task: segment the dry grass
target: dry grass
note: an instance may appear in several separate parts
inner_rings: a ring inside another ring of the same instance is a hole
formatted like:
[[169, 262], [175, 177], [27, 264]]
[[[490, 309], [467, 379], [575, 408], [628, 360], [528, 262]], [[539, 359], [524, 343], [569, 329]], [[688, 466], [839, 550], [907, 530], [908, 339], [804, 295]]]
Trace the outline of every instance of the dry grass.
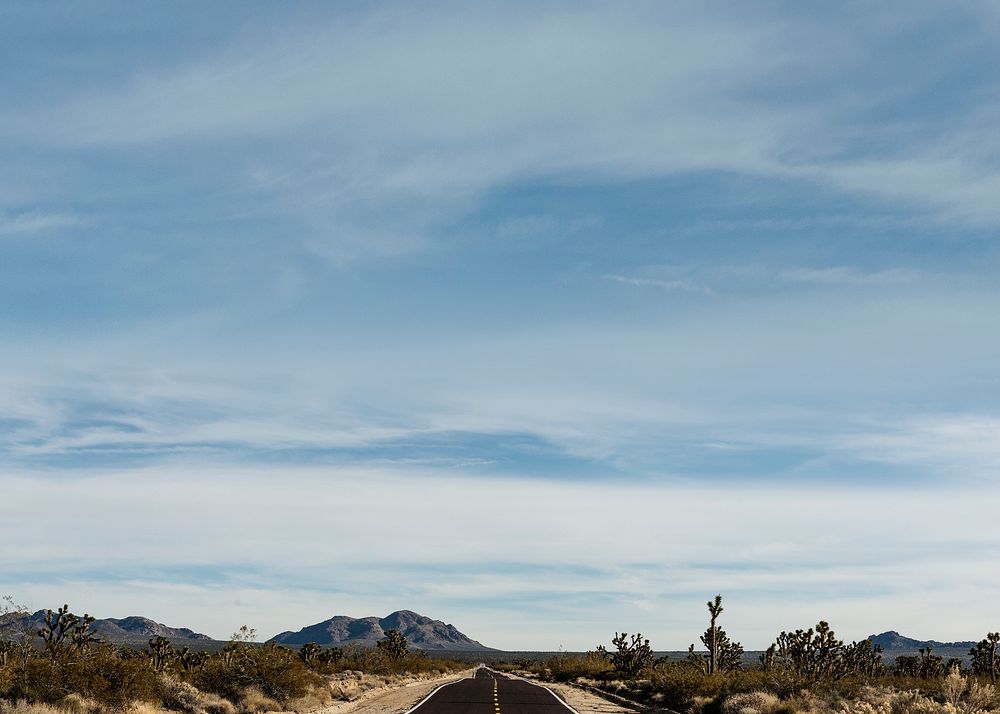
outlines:
[[280, 703], [274, 699], [267, 696], [257, 688], [251, 687], [242, 691], [239, 703], [239, 711], [243, 714], [261, 714], [264, 712], [272, 712], [283, 711], [284, 709]]
[[770, 714], [778, 710], [781, 705], [779, 698], [768, 692], [753, 692], [737, 694], [724, 699], [721, 709], [722, 714]]
[[235, 714], [236, 708], [234, 704], [215, 694], [200, 691], [191, 684], [164, 676], [160, 678], [160, 690], [164, 709], [185, 714]]
[[285, 707], [287, 710], [296, 712], [302, 714], [320, 709], [330, 705], [334, 699], [333, 693], [328, 683], [321, 686], [311, 686], [304, 696], [286, 703]]
[[435, 672], [423, 674], [370, 674], [353, 670], [348, 670], [329, 676], [329, 692], [332, 699], [343, 701], [353, 701], [366, 693], [374, 690], [389, 689], [432, 678], [441, 675]]
[[66, 714], [67, 709], [57, 707], [52, 705], [37, 703], [31, 703], [21, 700], [22, 701], [12, 702], [0, 701], [0, 714]]

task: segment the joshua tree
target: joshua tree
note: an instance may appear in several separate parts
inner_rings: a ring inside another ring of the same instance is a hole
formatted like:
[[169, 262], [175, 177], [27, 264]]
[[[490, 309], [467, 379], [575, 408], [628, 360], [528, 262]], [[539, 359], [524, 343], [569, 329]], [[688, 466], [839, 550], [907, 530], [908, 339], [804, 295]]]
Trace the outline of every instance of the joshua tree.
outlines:
[[868, 679], [874, 678], [885, 673], [886, 668], [882, 661], [883, 648], [879, 645], [875, 645], [868, 639], [857, 642], [853, 642], [844, 648], [841, 658], [840, 668], [843, 675], [853, 674]]
[[50, 653], [55, 651], [63, 642], [72, 628], [77, 624], [78, 618], [68, 610], [68, 604], [65, 604], [54, 613], [50, 608], [45, 614], [45, 626], [38, 630], [38, 636], [42, 638], [45, 647]]
[[717, 656], [716, 667], [718, 672], [729, 673], [741, 669], [743, 664], [744, 649], [741, 643], [731, 641], [726, 633], [723, 629], [718, 628], [716, 645], [717, 647]]
[[597, 646], [597, 653], [609, 660], [617, 672], [626, 678], [634, 678], [653, 661], [654, 657], [648, 639], [643, 639], [639, 632], [630, 638], [626, 632], [616, 633], [611, 643], [616, 647], [616, 651], [610, 653], [603, 645]]
[[957, 672], [960, 676], [962, 673], [964, 661], [961, 658], [951, 657], [944, 663], [944, 670], [950, 674], [953, 672]]
[[900, 655], [895, 658], [895, 669], [897, 674], [905, 676], [915, 677], [919, 676], [920, 668], [920, 658], [910, 655]]
[[696, 654], [693, 643], [689, 648], [688, 660], [697, 666], [706, 674], [713, 675], [719, 672], [727, 673], [742, 667], [742, 660], [744, 651], [741, 643], [731, 641], [724, 629], [718, 626], [717, 621], [719, 616], [723, 611], [721, 595], [717, 595], [714, 600], [707, 603], [710, 615], [710, 625], [700, 639], [707, 651], [706, 655]]
[[68, 606], [65, 604], [55, 612], [47, 610], [45, 616], [45, 626], [39, 629], [37, 635], [42, 638], [45, 647], [52, 657], [64, 644], [67, 638], [74, 648], [82, 649], [99, 642], [99, 638], [90, 630], [91, 623], [95, 622], [95, 618], [86, 613], [81, 619], [69, 611]]
[[75, 648], [82, 649], [88, 647], [93, 644], [99, 644], [101, 641], [99, 637], [90, 630], [90, 626], [95, 622], [95, 618], [86, 613], [82, 619], [78, 621], [76, 625], [72, 630], [70, 634], [71, 643]]
[[322, 649], [315, 642], [310, 642], [303, 645], [298, 652], [298, 656], [306, 663], [310, 663], [318, 659]]
[[721, 594], [717, 594], [714, 600], [707, 603], [707, 606], [710, 613], [710, 625], [706, 633], [707, 639], [703, 635], [702, 641], [709, 650], [708, 665], [708, 675], [714, 675], [718, 669], [718, 659], [719, 655], [718, 638], [718, 629], [716, 623], [718, 617], [724, 609], [721, 604], [722, 600]]
[[1000, 643], [1000, 632], [987, 633], [986, 637], [969, 650], [972, 657], [972, 668], [974, 673], [980, 675], [987, 674], [990, 678], [992, 683], [996, 683], [998, 674], [1000, 674], [1000, 657], [998, 657], [998, 643]]
[[204, 663], [207, 658], [207, 653], [192, 650], [186, 646], [176, 653], [177, 660], [180, 664], [183, 671], [190, 672]]
[[798, 675], [814, 680], [833, 679], [842, 673], [841, 661], [844, 650], [844, 643], [837, 638], [827, 622], [821, 621], [815, 628], [780, 633], [775, 643], [775, 647], [778, 658]]
[[776, 644], [773, 644], [768, 647], [766, 651], [759, 655], [759, 661], [763, 670], [768, 671], [774, 669], [776, 661], [777, 648]]
[[921, 657], [919, 665], [919, 674], [922, 679], [931, 679], [943, 675], [945, 671], [943, 658], [933, 654], [933, 648], [929, 646], [928, 647], [919, 649]]
[[337, 664], [343, 657], [343, 650], [338, 647], [331, 647], [326, 649], [325, 649], [319, 654], [318, 659], [325, 664]]
[[376, 643], [376, 647], [386, 655], [389, 659], [396, 660], [402, 659], [408, 652], [408, 643], [404, 635], [395, 629], [391, 629], [385, 632], [386, 638]]
[[155, 671], [159, 672], [163, 672], [174, 654], [173, 648], [170, 642], [166, 637], [158, 636], [150, 639], [148, 644], [151, 656], [151, 663]]

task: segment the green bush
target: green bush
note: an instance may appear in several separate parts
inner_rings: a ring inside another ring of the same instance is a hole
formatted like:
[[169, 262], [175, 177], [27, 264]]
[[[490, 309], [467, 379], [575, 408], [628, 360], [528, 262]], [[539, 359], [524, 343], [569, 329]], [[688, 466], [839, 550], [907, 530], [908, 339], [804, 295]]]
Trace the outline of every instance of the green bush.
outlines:
[[227, 648], [224, 652], [212, 656], [192, 675], [193, 682], [199, 689], [220, 695], [234, 702], [239, 702], [247, 689], [255, 689], [265, 696], [282, 703], [305, 695], [311, 685], [322, 684], [322, 680], [315, 672], [311, 671], [293, 651], [286, 648], [271, 646], [258, 647], [242, 644]]
[[72, 694], [78, 694], [110, 710], [119, 711], [126, 709], [132, 701], [159, 702], [159, 691], [156, 674], [147, 661], [120, 659], [114, 649], [108, 646], [81, 648], [62, 648], [55, 651], [51, 657], [33, 657], [27, 662], [22, 675], [17, 678], [10, 693], [12, 699], [23, 698], [32, 702], [55, 703]]
[[613, 672], [614, 668], [610, 660], [598, 653], [589, 653], [585, 655], [557, 655], [547, 660], [539, 672], [544, 674], [554, 681], [566, 682], [575, 680], [581, 677], [590, 678], [601, 678]]

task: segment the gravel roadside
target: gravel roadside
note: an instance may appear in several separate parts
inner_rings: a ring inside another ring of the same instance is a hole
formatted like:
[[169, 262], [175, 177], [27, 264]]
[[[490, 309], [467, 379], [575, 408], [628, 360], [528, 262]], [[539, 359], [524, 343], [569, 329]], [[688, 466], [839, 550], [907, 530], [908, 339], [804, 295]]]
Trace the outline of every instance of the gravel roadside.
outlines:
[[475, 668], [438, 677], [382, 686], [365, 691], [350, 701], [342, 701], [310, 712], [310, 714], [401, 714], [409, 710], [438, 687], [473, 675]]

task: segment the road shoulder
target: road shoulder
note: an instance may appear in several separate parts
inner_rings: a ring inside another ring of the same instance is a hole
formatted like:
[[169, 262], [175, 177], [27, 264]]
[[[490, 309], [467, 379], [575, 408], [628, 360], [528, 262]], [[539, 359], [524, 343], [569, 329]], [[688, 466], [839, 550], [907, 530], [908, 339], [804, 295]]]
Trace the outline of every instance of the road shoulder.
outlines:
[[366, 691], [349, 701], [341, 701], [311, 712], [309, 714], [404, 714], [441, 686], [473, 676], [475, 669], [463, 671], [429, 679], [425, 679], [381, 687]]

